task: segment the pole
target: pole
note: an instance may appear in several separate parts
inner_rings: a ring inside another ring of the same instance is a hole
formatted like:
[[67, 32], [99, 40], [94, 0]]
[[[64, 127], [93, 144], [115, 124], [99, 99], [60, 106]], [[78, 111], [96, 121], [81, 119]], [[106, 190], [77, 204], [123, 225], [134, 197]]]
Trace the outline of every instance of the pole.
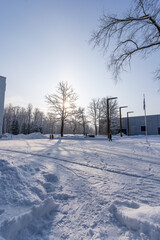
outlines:
[[127, 133], [129, 137], [129, 113], [133, 113], [133, 111], [129, 111], [131, 112], [127, 112]]
[[107, 126], [108, 140], [110, 137], [110, 125], [109, 112], [109, 100], [107, 97]]
[[143, 94], [143, 106], [144, 112], [145, 122], [145, 126], [146, 138], [146, 142], [148, 142], [147, 130], [147, 126], [146, 113], [146, 109], [145, 98], [145, 94]]
[[120, 108], [119, 106], [120, 119], [120, 135], [122, 138], [122, 122], [121, 117], [122, 119], [121, 109], [123, 108], [127, 108], [129, 106], [121, 106]]
[[129, 137], [129, 115], [128, 117], [129, 113], [127, 111], [127, 132]]
[[122, 138], [122, 128], [121, 115], [121, 107], [119, 108], [120, 116], [120, 135]]
[[108, 139], [110, 139], [110, 113], [109, 115], [110, 111], [109, 106], [109, 101], [115, 99], [117, 99], [117, 97], [113, 97], [111, 98], [107, 98], [107, 131]]

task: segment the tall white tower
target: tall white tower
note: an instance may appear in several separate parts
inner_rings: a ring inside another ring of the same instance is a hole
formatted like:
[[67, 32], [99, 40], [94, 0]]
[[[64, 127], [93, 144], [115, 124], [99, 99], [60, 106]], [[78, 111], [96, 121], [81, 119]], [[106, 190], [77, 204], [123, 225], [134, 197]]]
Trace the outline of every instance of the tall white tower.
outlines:
[[1, 76], [0, 77], [0, 137], [2, 136], [2, 132], [3, 120], [4, 103], [5, 92], [6, 88], [6, 78]]

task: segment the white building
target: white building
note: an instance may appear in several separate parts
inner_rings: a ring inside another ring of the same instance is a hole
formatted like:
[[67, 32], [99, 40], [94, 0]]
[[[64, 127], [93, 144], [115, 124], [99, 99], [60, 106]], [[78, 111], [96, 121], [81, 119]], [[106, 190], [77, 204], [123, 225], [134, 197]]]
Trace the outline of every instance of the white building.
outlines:
[[[129, 117], [128, 120], [130, 122], [128, 122], [127, 123], [127, 118], [122, 118], [122, 127], [123, 133], [128, 134], [128, 123], [129, 123], [129, 133], [131, 135], [145, 135], [146, 133], [145, 120], [144, 116], [136, 116], [134, 117]], [[160, 114], [156, 114], [158, 115], [147, 115], [146, 117], [147, 127], [147, 131], [148, 135], [160, 135]]]
[[6, 86], [6, 78], [1, 76], [0, 77], [0, 137], [2, 136], [2, 132], [3, 120], [4, 103], [5, 92]]

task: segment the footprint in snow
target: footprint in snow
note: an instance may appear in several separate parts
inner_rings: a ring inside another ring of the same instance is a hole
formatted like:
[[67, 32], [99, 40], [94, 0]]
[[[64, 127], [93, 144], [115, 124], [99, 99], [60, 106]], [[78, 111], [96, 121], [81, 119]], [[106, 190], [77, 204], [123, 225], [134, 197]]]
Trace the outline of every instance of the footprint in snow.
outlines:
[[5, 210], [4, 209], [0, 209], [0, 215], [4, 213]]
[[58, 177], [54, 174], [48, 174], [44, 175], [45, 180], [48, 182], [54, 183], [58, 182]]

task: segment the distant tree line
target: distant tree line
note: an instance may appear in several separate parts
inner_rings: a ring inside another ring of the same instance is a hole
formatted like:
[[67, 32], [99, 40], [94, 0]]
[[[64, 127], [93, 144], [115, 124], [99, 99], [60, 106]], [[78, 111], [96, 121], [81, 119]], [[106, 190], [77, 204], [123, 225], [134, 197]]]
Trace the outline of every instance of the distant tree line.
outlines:
[[[76, 106], [76, 101], [78, 97], [75, 93], [71, 86], [69, 86], [67, 82], [60, 82], [57, 89], [57, 92], [46, 96], [46, 102], [48, 103], [50, 112], [45, 114], [37, 108], [33, 108], [33, 107], [30, 103], [26, 108], [18, 106], [14, 106], [11, 104], [5, 107], [4, 111], [3, 124], [3, 133], [20, 134], [29, 134], [35, 132], [40, 132], [44, 134], [61, 134], [62, 137], [64, 133], [65, 134], [81, 134], [85, 135], [89, 133], [94, 133], [95, 135], [102, 134], [107, 134], [107, 97], [100, 99], [92, 99], [88, 106], [87, 111], [85, 108]], [[117, 132], [118, 126], [118, 105], [117, 100], [113, 100], [115, 101], [111, 101], [109, 108], [110, 113], [111, 129], [112, 134]]]
[[11, 104], [10, 104], [4, 109], [3, 124], [3, 132], [6, 133], [11, 133], [16, 135], [20, 133], [27, 134], [29, 134], [33, 132], [43, 132], [42, 128], [43, 130], [44, 128], [46, 132], [47, 127], [46, 120], [47, 120], [43, 112], [41, 111], [37, 108], [33, 109], [32, 105], [30, 103], [27, 108], [22, 107], [18, 106], [14, 106]]

